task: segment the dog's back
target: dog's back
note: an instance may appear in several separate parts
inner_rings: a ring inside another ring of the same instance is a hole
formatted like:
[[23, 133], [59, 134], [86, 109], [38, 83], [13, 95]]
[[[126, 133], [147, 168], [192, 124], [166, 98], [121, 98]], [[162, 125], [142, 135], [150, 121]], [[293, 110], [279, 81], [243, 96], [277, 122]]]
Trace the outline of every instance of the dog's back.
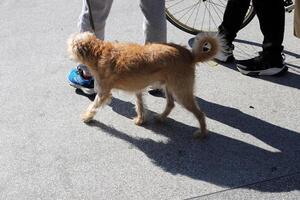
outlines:
[[141, 70], [150, 72], [156, 71], [163, 68], [170, 67], [173, 65], [179, 64], [191, 65], [194, 59], [192, 54], [189, 50], [182, 46], [175, 44], [170, 43], [162, 44], [156, 44], [156, 43], [144, 45], [130, 44], [121, 44], [117, 43], [113, 44], [114, 50], [111, 56], [116, 60], [115, 64], [116, 70], [120, 72], [129, 70], [132, 71]]

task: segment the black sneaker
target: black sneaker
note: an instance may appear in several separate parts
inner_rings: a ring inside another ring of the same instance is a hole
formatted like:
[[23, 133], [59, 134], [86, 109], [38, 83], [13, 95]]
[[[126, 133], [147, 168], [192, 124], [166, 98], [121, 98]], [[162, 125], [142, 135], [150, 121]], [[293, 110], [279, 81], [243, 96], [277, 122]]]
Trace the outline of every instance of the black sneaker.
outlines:
[[267, 75], [271, 76], [274, 75], [282, 74], [288, 70], [288, 68], [285, 63], [283, 57], [277, 58], [272, 58], [265, 56], [263, 56], [263, 53], [260, 53], [259, 56], [246, 60], [241, 60], [237, 61], [237, 68], [242, 74], [250, 76]]

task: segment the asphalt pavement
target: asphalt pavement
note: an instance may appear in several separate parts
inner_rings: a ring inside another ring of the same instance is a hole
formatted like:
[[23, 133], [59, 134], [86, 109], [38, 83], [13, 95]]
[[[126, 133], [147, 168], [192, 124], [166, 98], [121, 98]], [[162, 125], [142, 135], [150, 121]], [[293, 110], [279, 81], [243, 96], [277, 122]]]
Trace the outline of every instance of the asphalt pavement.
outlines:
[[[114, 90], [112, 102], [100, 110], [91, 124], [84, 124], [79, 117], [93, 98], [84, 95], [79, 91], [69, 86], [66, 78], [69, 70], [77, 64], [69, 59], [66, 50], [66, 40], [70, 34], [77, 31], [78, 16], [81, 10], [81, 1], [53, 0], [36, 1], [30, 0], [0, 0], [0, 92], [0, 200], [37, 199], [150, 199], [300, 199], [300, 40], [293, 36], [293, 14], [287, 14], [284, 43], [286, 59], [289, 70], [285, 75], [273, 77], [249, 77], [240, 74], [233, 65], [224, 65], [211, 62], [197, 65], [195, 96], [199, 105], [206, 114], [210, 137], [204, 141], [195, 140], [192, 136], [198, 125], [196, 119], [180, 105], [176, 106], [165, 123], [157, 124], [153, 119], [154, 114], [161, 112], [165, 104], [165, 98], [154, 97], [145, 92], [145, 98], [149, 115], [149, 122], [143, 126], [135, 126], [132, 120], [135, 116], [134, 95]], [[115, 0], [107, 23], [106, 40], [143, 43], [142, 16], [137, 1], [129, 1]], [[259, 51], [262, 37], [256, 17], [249, 25], [238, 34], [235, 54], [237, 58], [249, 57]], [[168, 41], [185, 45], [192, 36], [181, 31], [168, 23]]]

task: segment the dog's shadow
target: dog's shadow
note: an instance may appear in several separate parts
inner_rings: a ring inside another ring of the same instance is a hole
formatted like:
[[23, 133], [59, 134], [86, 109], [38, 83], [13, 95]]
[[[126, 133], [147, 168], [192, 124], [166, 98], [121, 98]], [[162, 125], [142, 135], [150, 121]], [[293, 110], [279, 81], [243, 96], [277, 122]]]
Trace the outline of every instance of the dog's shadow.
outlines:
[[[299, 133], [272, 124], [244, 113], [237, 109], [224, 106], [210, 102], [197, 98], [199, 105], [206, 112], [207, 117], [225, 124], [234, 128], [238, 129], [245, 134], [250, 134], [263, 142], [276, 149], [276, 151], [266, 150], [257, 146], [234, 139], [217, 133], [211, 132], [210, 137], [206, 140], [201, 141], [193, 139], [192, 134], [196, 128], [169, 118], [163, 124], [157, 123], [152, 120], [142, 127], [150, 130], [155, 134], [161, 134], [168, 138], [168, 142], [158, 142], [151, 139], [137, 138], [106, 125], [98, 121], [93, 121], [90, 125], [98, 128], [112, 136], [125, 141], [129, 143], [144, 153], [153, 163], [167, 172], [173, 174], [177, 174], [219, 185], [230, 187], [235, 187], [240, 185], [261, 191], [276, 192], [288, 191], [300, 189], [300, 186], [289, 185], [288, 187], [267, 187], [261, 186], [257, 188], [247, 184], [275, 177], [283, 174], [299, 173], [300, 161], [299, 153], [300, 151], [300, 138]], [[136, 114], [132, 103], [113, 98], [110, 105], [114, 111], [128, 118], [133, 118]], [[149, 111], [151, 116], [156, 113]]]

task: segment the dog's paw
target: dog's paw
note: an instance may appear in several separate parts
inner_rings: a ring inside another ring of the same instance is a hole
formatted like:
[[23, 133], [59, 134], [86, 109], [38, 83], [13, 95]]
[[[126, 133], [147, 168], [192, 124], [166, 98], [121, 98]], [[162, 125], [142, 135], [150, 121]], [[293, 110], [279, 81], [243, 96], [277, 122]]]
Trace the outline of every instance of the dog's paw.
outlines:
[[203, 132], [202, 132], [199, 130], [198, 130], [194, 132], [193, 137], [196, 139], [204, 139], [208, 137], [208, 131], [207, 130]]
[[144, 119], [143, 117], [135, 117], [134, 119], [134, 123], [139, 126], [143, 124], [145, 120]]
[[81, 117], [82, 121], [85, 123], [89, 123], [93, 118], [95, 114], [91, 112], [85, 112]]

